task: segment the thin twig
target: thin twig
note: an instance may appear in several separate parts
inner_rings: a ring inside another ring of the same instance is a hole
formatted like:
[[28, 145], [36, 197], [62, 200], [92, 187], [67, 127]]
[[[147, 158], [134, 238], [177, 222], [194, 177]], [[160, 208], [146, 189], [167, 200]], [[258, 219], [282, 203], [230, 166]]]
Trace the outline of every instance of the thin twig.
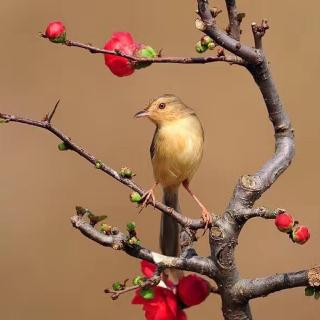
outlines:
[[[38, 127], [48, 130], [68, 145], [68, 148], [81, 156], [94, 165], [96, 165], [99, 161], [99, 169], [113, 178], [137, 192], [141, 195], [145, 194], [145, 190], [143, 189], [130, 179], [124, 178], [116, 171], [107, 165], [105, 164], [72, 141], [69, 136], [63, 133], [59, 130], [52, 126], [50, 122], [46, 120], [39, 121], [25, 118], [13, 115], [6, 114], [0, 113], [0, 118], [1, 118], [9, 122], [15, 122]], [[179, 213], [172, 208], [168, 207], [162, 203], [156, 200], [155, 204], [155, 208], [173, 217], [181, 226], [192, 229], [203, 229], [205, 225], [202, 219], [191, 219]], [[50, 119], [52, 119], [53, 113]], [[151, 204], [152, 201], [148, 203]]]
[[56, 103], [52, 111], [48, 116], [47, 120], [50, 124], [51, 122], [51, 121], [55, 113], [60, 102], [60, 98]]
[[87, 50], [91, 53], [98, 54], [96, 53], [103, 54], [108, 54], [123, 57], [135, 62], [163, 63], [188, 64], [205, 64], [215, 62], [226, 62], [232, 64], [241, 65], [245, 65], [244, 60], [236, 56], [230, 56], [232, 55], [224, 56], [214, 56], [192, 57], [165, 57], [145, 58], [141, 58], [136, 56], [125, 54], [120, 51], [115, 51], [102, 49], [97, 47], [95, 47], [89, 44], [85, 44], [77, 41], [70, 40], [66, 40], [65, 45], [71, 47], [76, 47], [81, 48]]
[[124, 283], [124, 288], [120, 290], [106, 289], [103, 291], [106, 293], [111, 294], [111, 298], [114, 300], [118, 299], [120, 295], [121, 295], [134, 291], [134, 290], [156, 286], [160, 281], [161, 280], [161, 276], [158, 273], [153, 276], [153, 277], [145, 279], [145, 281], [144, 282], [140, 284], [127, 287], [125, 287], [127, 280]]

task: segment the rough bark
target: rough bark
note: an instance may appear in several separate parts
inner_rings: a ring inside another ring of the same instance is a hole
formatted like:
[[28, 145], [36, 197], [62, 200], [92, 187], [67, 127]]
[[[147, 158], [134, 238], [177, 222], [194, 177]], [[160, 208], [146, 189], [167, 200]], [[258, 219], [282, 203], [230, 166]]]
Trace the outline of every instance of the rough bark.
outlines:
[[[139, 245], [130, 243], [128, 236], [119, 231], [106, 235], [98, 231], [80, 215], [73, 216], [71, 220], [73, 225], [77, 229], [85, 236], [101, 245], [123, 251], [129, 255], [139, 259], [144, 259], [157, 264], [160, 269], [165, 268], [173, 268], [195, 272], [208, 276], [216, 282], [218, 286], [216, 292], [221, 296], [223, 316], [227, 320], [252, 319], [249, 303], [251, 299], [265, 296], [276, 291], [303, 286], [313, 286], [318, 287], [320, 283], [320, 268], [317, 267], [297, 272], [277, 274], [268, 277], [252, 279], [241, 279], [234, 257], [239, 235], [247, 220], [256, 217], [267, 219], [274, 219], [281, 209], [271, 210], [264, 208], [253, 208], [255, 203], [263, 194], [289, 166], [294, 156], [294, 134], [289, 118], [284, 109], [271, 74], [270, 68], [262, 47], [262, 38], [269, 26], [265, 20], [259, 26], [253, 22], [252, 26], [255, 48], [240, 43], [240, 20], [235, 0], [226, 0], [229, 22], [228, 33], [224, 32], [218, 28], [216, 18], [212, 14], [207, 0], [197, 0], [200, 19], [196, 22], [198, 28], [213, 39], [213, 41], [232, 54], [201, 58], [187, 58], [161, 57], [153, 59], [142, 59], [151, 63], [206, 63], [220, 61], [242, 65], [249, 71], [262, 95], [270, 119], [274, 129], [275, 141], [275, 152], [267, 162], [254, 174], [242, 176], [237, 183], [229, 203], [224, 213], [215, 217], [209, 232], [210, 257], [199, 257], [193, 247], [196, 238], [195, 234], [197, 230], [204, 228], [204, 222], [198, 219], [191, 219], [156, 201], [155, 207], [160, 211], [171, 216], [182, 226], [181, 243], [181, 257], [168, 257], [144, 248]], [[72, 150], [91, 163], [95, 165], [99, 160], [72, 141], [68, 136], [52, 126], [51, 121], [58, 105], [43, 120], [39, 121], [7, 114], [0, 114], [1, 121], [21, 123], [42, 128], [49, 131], [60, 139]], [[121, 177], [119, 173], [104, 163], [100, 163], [99, 169], [121, 183], [142, 195], [145, 191], [132, 180]], [[116, 52], [112, 52], [69, 40], [65, 45], [82, 48], [93, 53], [121, 55], [131, 60], [142, 60]], [[159, 276], [158, 268], [155, 280]]]

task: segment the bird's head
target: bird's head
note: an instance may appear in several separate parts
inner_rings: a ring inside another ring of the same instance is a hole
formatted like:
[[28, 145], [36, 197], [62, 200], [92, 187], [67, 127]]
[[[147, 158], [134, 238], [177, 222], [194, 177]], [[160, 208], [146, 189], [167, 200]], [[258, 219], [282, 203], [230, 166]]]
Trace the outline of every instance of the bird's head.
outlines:
[[185, 105], [177, 96], [170, 94], [165, 94], [151, 101], [146, 108], [139, 112], [135, 114], [135, 118], [147, 117], [153, 122], [157, 125], [161, 125], [162, 124], [170, 121], [174, 121], [185, 117], [193, 113], [193, 110]]

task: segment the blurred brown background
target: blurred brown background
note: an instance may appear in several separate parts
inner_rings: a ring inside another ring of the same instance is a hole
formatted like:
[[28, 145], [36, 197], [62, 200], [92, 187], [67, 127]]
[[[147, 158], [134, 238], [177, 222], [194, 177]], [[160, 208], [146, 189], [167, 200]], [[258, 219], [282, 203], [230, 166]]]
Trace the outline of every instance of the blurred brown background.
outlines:
[[[194, 45], [201, 35], [194, 27], [195, 1], [79, 1], [1, 0], [0, 5], [0, 36], [2, 47], [0, 55], [0, 111], [41, 119], [61, 97], [61, 105], [54, 120], [55, 125], [115, 169], [127, 164], [136, 171], [138, 183], [148, 188], [153, 180], [148, 150], [154, 128], [150, 122], [133, 120], [132, 115], [153, 97], [163, 93], [175, 93], [196, 110], [202, 120], [206, 134], [206, 148], [202, 164], [193, 182], [193, 189], [208, 207], [216, 212], [223, 212], [239, 175], [254, 172], [274, 152], [273, 134], [262, 99], [253, 81], [244, 69], [224, 64], [196, 65], [155, 65], [126, 78], [116, 78], [104, 66], [102, 56], [89, 54], [82, 50], [54, 45], [38, 36], [50, 20], [61, 19], [67, 25], [69, 38], [102, 46], [112, 31], [131, 31], [137, 40], [164, 49], [164, 55], [195, 55]], [[70, 319], [143, 319], [140, 307], [130, 305], [130, 294], [113, 303], [102, 291], [113, 282], [139, 273], [138, 261], [93, 243], [71, 227], [69, 219], [78, 203], [98, 213], [109, 214], [109, 222], [122, 228], [131, 220], [137, 221], [139, 235], [146, 246], [157, 250], [159, 214], [150, 207], [138, 216], [137, 210], [128, 200], [129, 190], [94, 168], [74, 153], [57, 151], [58, 140], [45, 131], [17, 124], [1, 126], [1, 168], [0, 200], [1, 206], [0, 245], [1, 254], [0, 269], [0, 317], [7, 320]], [[268, 17], [272, 28], [265, 38], [264, 43], [282, 99], [293, 121], [297, 139], [297, 154], [292, 166], [260, 201], [260, 205], [286, 208], [311, 229], [312, 235], [310, 242], [303, 246], [295, 245], [275, 229], [272, 221], [251, 220], [241, 235], [236, 257], [243, 277], [263, 276], [278, 272], [299, 270], [320, 263], [320, 208], [319, 185], [320, 139], [318, 81], [320, 47], [317, 41], [320, 22], [318, 1], [310, 0], [306, 9], [300, 2], [258, 1], [238, 1], [241, 10], [247, 13], [243, 25], [245, 42], [251, 44], [250, 23]], [[255, 319], [319, 319], [320, 302], [304, 296], [303, 287], [279, 293], [251, 302]], [[221, 319], [220, 303], [217, 297], [210, 297], [204, 304], [186, 311], [191, 319]], [[181, 206], [195, 217], [201, 213], [183, 190]], [[201, 239], [197, 246], [200, 253], [208, 255], [207, 239]], [[226, 23], [225, 16], [218, 19], [223, 27]], [[218, 6], [223, 7], [223, 1], [217, 1]]]

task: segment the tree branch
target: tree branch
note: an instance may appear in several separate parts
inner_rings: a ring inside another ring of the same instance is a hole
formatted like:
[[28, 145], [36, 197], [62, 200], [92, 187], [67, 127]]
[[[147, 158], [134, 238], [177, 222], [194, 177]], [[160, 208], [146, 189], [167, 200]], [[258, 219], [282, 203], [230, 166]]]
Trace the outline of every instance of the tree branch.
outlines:
[[228, 13], [229, 20], [229, 24], [228, 28], [229, 34], [234, 39], [239, 41], [241, 33], [240, 26], [242, 19], [241, 15], [239, 15], [237, 8], [236, 1], [234, 0], [225, 0]]
[[114, 55], [126, 58], [134, 62], [164, 63], [187, 64], [204, 64], [216, 62], [225, 62], [229, 63], [243, 66], [245, 65], [244, 60], [236, 56], [229, 55], [221, 56], [194, 57], [167, 57], [145, 58], [140, 58], [136, 56], [125, 54], [120, 51], [107, 50], [95, 47], [89, 44], [84, 44], [80, 42], [71, 40], [66, 40], [65, 45], [71, 47], [75, 47], [87, 50], [91, 53], [96, 54], [107, 54]]
[[207, 0], [197, 0], [198, 4], [198, 9], [202, 24], [198, 23], [197, 28], [204, 32], [214, 40], [214, 42], [245, 60], [246, 62], [251, 63], [257, 64], [262, 62], [261, 56], [258, 51], [247, 46], [234, 39], [223, 32], [217, 27], [216, 21], [211, 12]]
[[203, 257], [194, 256], [190, 258], [172, 257], [163, 255], [137, 245], [131, 245], [128, 241], [128, 237], [124, 234], [120, 232], [114, 235], [107, 235], [100, 232], [94, 228], [91, 224], [87, 222], [79, 215], [76, 215], [71, 218], [72, 225], [88, 238], [106, 247], [110, 247], [116, 250], [121, 250], [125, 252], [129, 255], [141, 259], [146, 260], [155, 264], [162, 268], [173, 268], [181, 270], [190, 271], [202, 274], [212, 278], [216, 269], [211, 260], [207, 258]]
[[[99, 169], [113, 178], [118, 181], [127, 186], [141, 195], [142, 195], [146, 192], [143, 189], [130, 179], [124, 178], [116, 171], [102, 162], [94, 156], [89, 153], [81, 147], [74, 143], [68, 136], [57, 129], [51, 125], [51, 121], [50, 123], [47, 116], [41, 121], [34, 120], [7, 114], [0, 113], [0, 118], [5, 120], [7, 122], [16, 122], [24, 124], [42, 128], [47, 130], [56, 136], [60, 139], [67, 145], [70, 150], [72, 150], [91, 163], [95, 166], [99, 161]], [[156, 200], [155, 204], [155, 208], [171, 216], [183, 227], [192, 229], [196, 230], [205, 228], [205, 224], [202, 219], [191, 219], [179, 213], [172, 208], [168, 207], [162, 203]]]
[[265, 34], [265, 33], [267, 29], [268, 31], [269, 27], [267, 20], [263, 19], [265, 20], [262, 20], [261, 25], [257, 25], [254, 21], [251, 25], [255, 43], [255, 48], [260, 49], [262, 49], [262, 38]]
[[249, 219], [257, 217], [265, 219], [275, 219], [278, 214], [286, 211], [282, 209], [271, 209], [263, 207], [259, 207], [259, 208], [246, 209], [242, 210], [239, 212], [234, 212], [234, 216], [237, 220], [239, 222], [242, 224], [249, 220]]
[[[216, 22], [210, 11], [207, 0], [198, 0], [198, 8], [200, 16], [204, 24], [203, 31], [207, 34], [212, 37], [214, 41], [231, 52], [241, 57], [248, 63], [247, 68], [253, 77], [260, 90], [265, 102], [268, 111], [269, 117], [274, 127], [275, 137], [275, 154], [257, 173], [252, 176], [248, 175], [241, 177], [235, 188], [233, 196], [227, 210], [234, 211], [252, 207], [257, 199], [267, 190], [290, 164], [294, 155], [294, 135], [289, 118], [284, 110], [269, 68], [268, 62], [262, 50], [248, 47], [241, 44], [229, 36], [220, 31], [216, 25]], [[264, 19], [261, 26], [253, 28], [255, 39], [261, 39], [264, 33], [269, 27]], [[260, 48], [263, 44], [256, 44]]]
[[[236, 300], [244, 302], [254, 298], [263, 297], [267, 296], [267, 295], [278, 291], [296, 287], [313, 286], [320, 286], [320, 267], [315, 267], [310, 269], [296, 272], [278, 274], [267, 277], [252, 279], [243, 279], [238, 281], [233, 290], [235, 294]], [[318, 282], [313, 281], [317, 277]]]

